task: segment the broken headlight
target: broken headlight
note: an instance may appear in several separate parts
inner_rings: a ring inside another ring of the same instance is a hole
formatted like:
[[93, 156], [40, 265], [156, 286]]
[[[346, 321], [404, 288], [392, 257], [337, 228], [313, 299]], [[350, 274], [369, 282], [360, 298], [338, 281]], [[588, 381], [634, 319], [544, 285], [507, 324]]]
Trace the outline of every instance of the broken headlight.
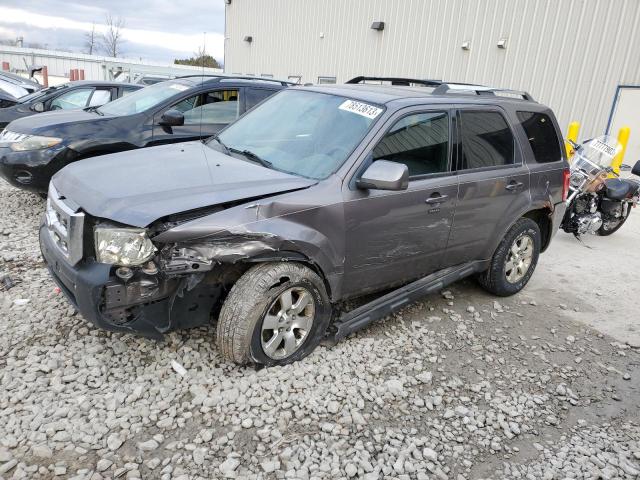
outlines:
[[125, 266], [141, 265], [150, 259], [157, 250], [147, 235], [146, 230], [134, 228], [96, 227], [94, 231], [95, 239], [95, 246], [97, 261], [102, 263]]

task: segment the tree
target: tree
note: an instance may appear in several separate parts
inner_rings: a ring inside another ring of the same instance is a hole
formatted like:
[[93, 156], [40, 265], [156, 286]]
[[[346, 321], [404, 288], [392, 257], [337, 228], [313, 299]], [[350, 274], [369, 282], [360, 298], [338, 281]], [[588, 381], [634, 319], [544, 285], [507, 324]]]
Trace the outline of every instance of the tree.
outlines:
[[92, 23], [92, 27], [91, 31], [87, 32], [85, 35], [85, 50], [89, 55], [93, 54], [96, 47], [97, 38], [96, 36], [95, 23]]
[[109, 13], [106, 18], [106, 30], [102, 36], [102, 46], [106, 55], [112, 57], [116, 57], [121, 54], [122, 44], [124, 42], [122, 29], [123, 31], [125, 24], [123, 19], [119, 17], [115, 18], [114, 19]]
[[194, 52], [194, 56], [184, 59], [175, 59], [174, 64], [188, 65], [193, 66], [212, 68], [221, 68], [220, 63], [213, 57], [205, 52], [204, 48], [199, 48], [198, 52]]

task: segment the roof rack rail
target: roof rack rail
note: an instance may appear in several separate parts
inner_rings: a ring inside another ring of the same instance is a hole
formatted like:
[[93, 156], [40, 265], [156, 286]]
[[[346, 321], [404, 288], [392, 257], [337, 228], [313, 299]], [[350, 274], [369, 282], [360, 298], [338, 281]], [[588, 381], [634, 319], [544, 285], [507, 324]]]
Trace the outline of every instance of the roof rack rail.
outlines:
[[212, 74], [189, 74], [176, 77], [176, 79], [185, 78], [194, 78], [205, 77], [213, 79], [217, 79], [221, 80], [228, 79], [255, 80], [267, 82], [277, 83], [283, 85], [293, 85], [293, 82], [265, 77], [258, 77], [243, 75]]
[[351, 79], [346, 82], [348, 84], [357, 84], [362, 83], [366, 81], [384, 81], [391, 82], [392, 85], [403, 86], [410, 86], [410, 84], [417, 84], [426, 86], [435, 87], [439, 86], [443, 83], [437, 80], [421, 79], [406, 78], [398, 77], [387, 77], [365, 76], [358, 76]]
[[496, 95], [496, 93], [504, 93], [518, 96], [527, 101], [535, 101], [531, 95], [525, 91], [489, 87], [478, 85], [459, 83], [443, 83], [434, 89], [433, 94], [437, 95], [441, 95], [458, 91], [474, 92], [477, 95]]
[[489, 87], [473, 84], [454, 82], [446, 82], [438, 80], [420, 79], [393, 77], [357, 76], [347, 81], [346, 84], [359, 84], [368, 81], [384, 81], [391, 82], [392, 85], [403, 86], [409, 86], [412, 84], [417, 84], [432, 87], [434, 87], [433, 95], [443, 95], [448, 93], [465, 92], [473, 92], [477, 95], [494, 95], [497, 93], [504, 93], [519, 96], [524, 100], [529, 101], [535, 101], [529, 93], [522, 91]]

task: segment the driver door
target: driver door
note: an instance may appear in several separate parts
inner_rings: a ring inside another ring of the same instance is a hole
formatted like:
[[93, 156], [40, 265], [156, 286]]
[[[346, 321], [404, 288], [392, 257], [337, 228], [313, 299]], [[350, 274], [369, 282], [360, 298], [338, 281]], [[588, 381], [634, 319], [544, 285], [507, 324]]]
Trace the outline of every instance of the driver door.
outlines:
[[[196, 94], [181, 100], [166, 108], [154, 116], [153, 131], [153, 145], [196, 140], [212, 136], [237, 118], [239, 114], [239, 89], [225, 89]], [[180, 126], [165, 126], [160, 124], [162, 116], [167, 110], [179, 110], [184, 116], [184, 124]]]
[[345, 295], [355, 295], [406, 283], [442, 268], [457, 201], [458, 180], [451, 170], [451, 117], [449, 109], [441, 110], [414, 110], [395, 117], [393, 123], [371, 151], [371, 161], [382, 159], [405, 164], [409, 170], [409, 187], [403, 191], [348, 189], [345, 201], [346, 239], [346, 252], [343, 287]]

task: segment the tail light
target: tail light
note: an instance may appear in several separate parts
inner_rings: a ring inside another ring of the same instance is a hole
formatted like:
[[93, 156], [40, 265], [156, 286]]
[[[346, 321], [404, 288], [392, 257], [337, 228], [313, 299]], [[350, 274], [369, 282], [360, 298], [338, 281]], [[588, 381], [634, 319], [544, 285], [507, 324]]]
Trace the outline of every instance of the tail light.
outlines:
[[562, 196], [562, 200], [563, 202], [567, 200], [569, 191], [570, 179], [570, 169], [566, 167], [563, 171], [563, 179]]

